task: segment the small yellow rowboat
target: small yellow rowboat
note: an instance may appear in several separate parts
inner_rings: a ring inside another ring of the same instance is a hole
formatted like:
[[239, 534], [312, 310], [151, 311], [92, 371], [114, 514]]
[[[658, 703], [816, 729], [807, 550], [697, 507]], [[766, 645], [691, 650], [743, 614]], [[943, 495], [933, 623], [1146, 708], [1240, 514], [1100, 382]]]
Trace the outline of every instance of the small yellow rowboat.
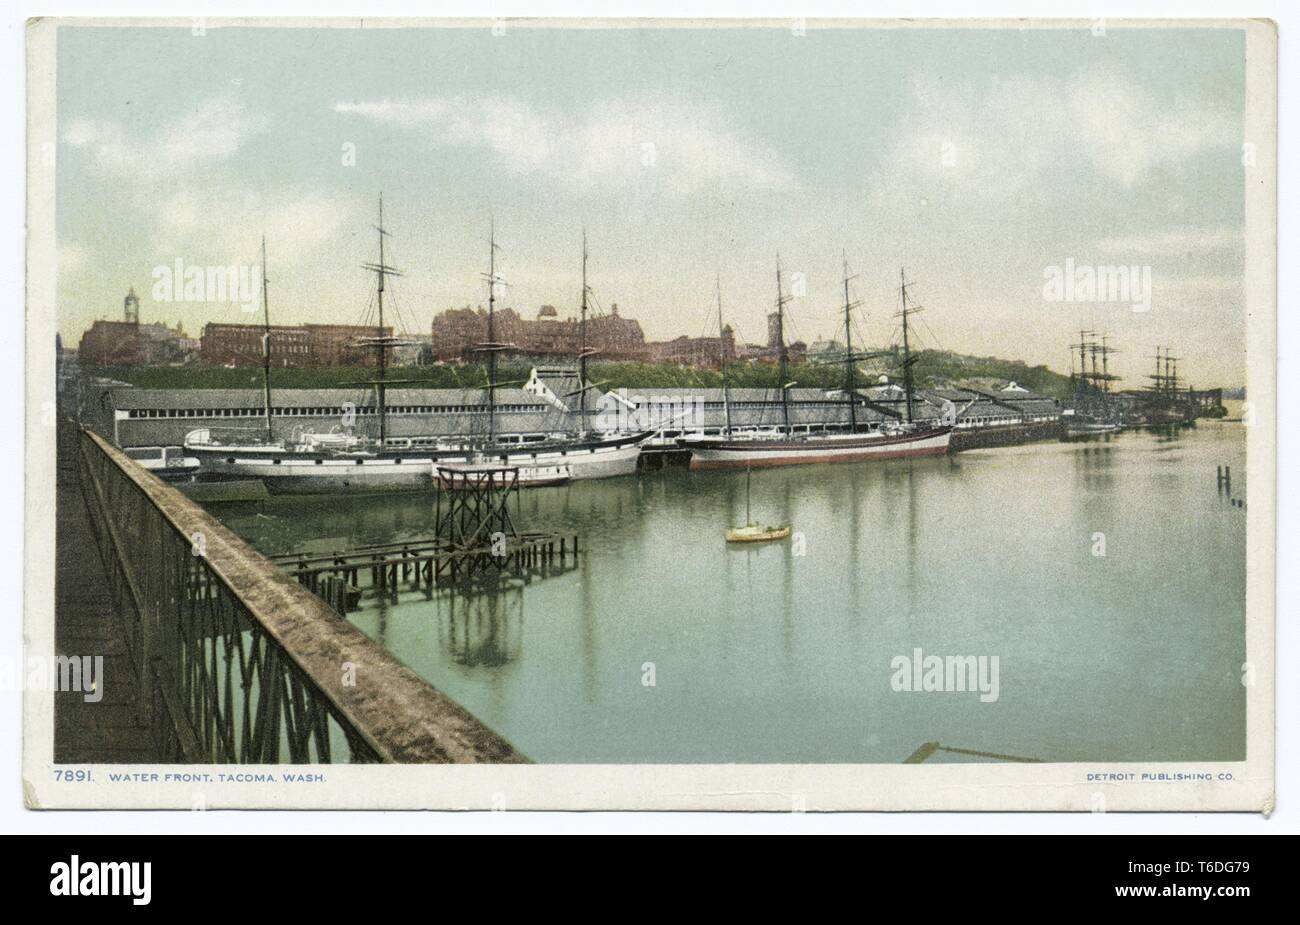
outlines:
[[791, 535], [791, 526], [772, 527], [754, 524], [750, 524], [743, 527], [731, 528], [726, 531], [726, 541], [732, 543], [742, 543], [765, 542], [785, 539]]
[[746, 466], [746, 526], [730, 528], [726, 532], [726, 542], [731, 543], [750, 543], [767, 542], [785, 539], [791, 535], [791, 527], [787, 525], [774, 527], [754, 523], [751, 519], [752, 514], [750, 501], [751, 475], [750, 466]]

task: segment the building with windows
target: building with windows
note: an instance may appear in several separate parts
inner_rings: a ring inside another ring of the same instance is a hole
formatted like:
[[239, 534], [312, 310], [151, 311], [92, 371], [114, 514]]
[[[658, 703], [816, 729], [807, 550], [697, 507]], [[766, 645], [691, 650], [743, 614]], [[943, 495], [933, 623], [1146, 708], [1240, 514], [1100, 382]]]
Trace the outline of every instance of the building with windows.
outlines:
[[121, 366], [152, 366], [177, 365], [190, 361], [197, 347], [195, 340], [187, 336], [181, 323], [172, 328], [161, 322], [141, 324], [139, 320], [139, 300], [132, 288], [124, 298], [123, 321], [97, 320], [82, 336], [77, 350], [78, 364], [86, 368]]
[[[493, 317], [493, 341], [510, 345], [509, 355], [530, 357], [572, 357], [577, 355], [582, 337], [579, 320], [573, 317], [561, 319], [554, 306], [543, 304], [534, 320], [525, 319], [513, 308], [497, 309]], [[433, 318], [431, 330], [434, 356], [438, 360], [464, 362], [480, 362], [485, 358], [480, 346], [487, 341], [487, 309], [481, 305], [476, 308], [467, 307], [442, 311]], [[586, 332], [586, 346], [602, 359], [647, 359], [649, 352], [641, 326], [637, 321], [620, 316], [616, 302], [608, 315], [589, 315]]]
[[727, 325], [723, 329], [721, 337], [706, 337], [692, 338], [684, 335], [670, 341], [650, 343], [650, 359], [655, 362], [664, 362], [687, 366], [714, 367], [736, 359], [737, 353], [734, 332], [731, 326]]
[[[271, 365], [279, 367], [377, 366], [377, 348], [372, 344], [380, 331], [370, 326], [330, 324], [304, 324], [295, 326], [270, 326]], [[262, 343], [266, 328], [257, 324], [208, 323], [204, 326], [199, 353], [202, 363], [211, 366], [260, 366], [263, 362]], [[383, 328], [383, 337], [393, 337], [392, 327]]]

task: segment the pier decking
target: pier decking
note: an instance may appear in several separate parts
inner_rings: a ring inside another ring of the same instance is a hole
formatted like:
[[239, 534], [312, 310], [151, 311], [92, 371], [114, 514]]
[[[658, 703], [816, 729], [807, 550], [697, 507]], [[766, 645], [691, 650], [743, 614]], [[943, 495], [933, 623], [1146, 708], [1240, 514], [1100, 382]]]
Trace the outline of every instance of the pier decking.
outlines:
[[511, 537], [497, 553], [490, 544], [465, 549], [439, 537], [395, 543], [375, 544], [324, 553], [290, 553], [270, 557], [301, 583], [344, 614], [353, 606], [339, 607], [340, 596], [365, 590], [395, 594], [404, 587], [431, 595], [435, 587], [471, 586], [480, 578], [490, 586], [508, 575], [526, 583], [568, 571], [577, 566], [578, 538], [538, 533], [525, 533]]
[[56, 696], [56, 758], [61, 762], [303, 763], [358, 762], [519, 762], [527, 760], [501, 737], [343, 620], [326, 604], [170, 486], [164, 484], [102, 438], [65, 419], [59, 433], [56, 629], [58, 651], [70, 655], [105, 655], [102, 700], [90, 704], [79, 690]]
[[57, 430], [58, 474], [56, 481], [55, 633], [56, 654], [70, 657], [103, 656], [103, 672], [95, 678], [100, 688], [98, 702], [88, 702], [82, 691], [63, 691], [55, 694], [54, 755], [55, 763], [145, 763], [158, 760], [160, 756], [138, 703], [139, 684], [128, 653], [90, 523], [76, 458], [78, 431], [74, 422], [62, 417]]

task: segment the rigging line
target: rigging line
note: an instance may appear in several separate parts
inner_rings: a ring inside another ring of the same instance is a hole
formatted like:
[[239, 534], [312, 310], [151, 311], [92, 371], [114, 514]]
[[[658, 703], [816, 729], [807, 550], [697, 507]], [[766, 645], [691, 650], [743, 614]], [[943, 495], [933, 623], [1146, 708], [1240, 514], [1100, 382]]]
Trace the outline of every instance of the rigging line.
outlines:
[[360, 326], [367, 327], [372, 327], [375, 319], [376, 291], [372, 289], [369, 291], [367, 300], [362, 311], [362, 315], [360, 319]]
[[395, 296], [392, 300], [397, 318], [398, 326], [400, 326], [400, 330], [395, 326], [395, 334], [399, 333], [406, 337], [410, 337], [413, 329], [411, 314], [405, 309], [403, 299]]
[[[603, 306], [599, 301], [590, 285], [588, 287], [589, 316], [594, 314], [595, 317], [607, 317], [607, 314]], [[595, 311], [591, 312], [594, 306]]]
[[862, 352], [874, 352], [875, 348], [871, 344], [869, 338], [867, 337], [864, 324], [855, 318], [851, 322], [851, 327], [855, 335], [861, 344]]
[[[700, 338], [708, 337], [711, 330], [711, 326], [713, 319], [713, 310], [710, 308], [704, 312], [704, 322], [700, 330]], [[721, 337], [721, 330], [719, 330], [719, 337]]]
[[401, 316], [400, 301], [395, 290], [386, 286], [386, 292], [388, 295], [388, 302], [386, 307], [388, 308], [387, 326], [392, 328], [394, 336], [397, 334], [402, 323]]
[[404, 296], [401, 290], [385, 290], [390, 292], [396, 315], [397, 323], [394, 327], [394, 333], [410, 337], [415, 329], [413, 312], [406, 308]]
[[920, 315], [920, 320], [922, 324], [932, 340], [934, 345], [931, 349], [939, 351], [943, 350], [942, 346], [939, 342], [939, 340], [930, 327], [927, 320], [924, 315]]

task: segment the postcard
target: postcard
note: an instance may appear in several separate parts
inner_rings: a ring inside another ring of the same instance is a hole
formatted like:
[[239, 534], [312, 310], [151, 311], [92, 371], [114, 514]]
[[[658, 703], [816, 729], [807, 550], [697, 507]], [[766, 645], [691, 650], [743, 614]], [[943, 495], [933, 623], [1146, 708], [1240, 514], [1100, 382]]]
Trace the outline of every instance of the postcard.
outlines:
[[53, 19], [28, 22], [25, 649], [5, 669], [24, 693], [23, 798], [32, 809], [950, 810], [1271, 811], [1274, 798], [1276, 27], [1261, 20], [843, 20]]

